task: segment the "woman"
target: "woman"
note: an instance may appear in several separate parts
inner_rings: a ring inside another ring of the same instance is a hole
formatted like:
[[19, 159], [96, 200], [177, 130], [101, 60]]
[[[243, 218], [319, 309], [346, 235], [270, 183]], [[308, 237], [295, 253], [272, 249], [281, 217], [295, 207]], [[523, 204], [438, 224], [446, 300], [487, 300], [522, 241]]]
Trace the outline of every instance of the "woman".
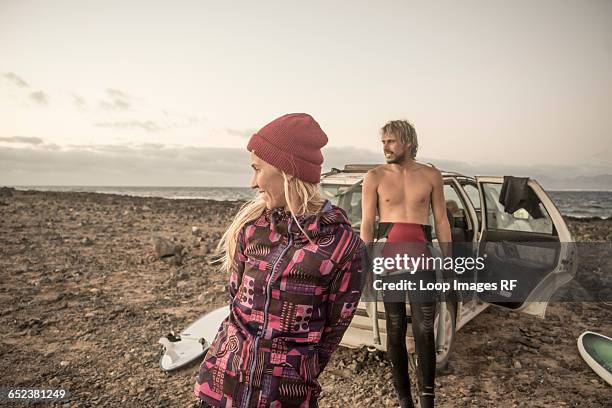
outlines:
[[218, 244], [224, 255], [223, 269], [230, 275], [229, 292], [230, 313], [221, 326], [201, 365], [194, 391], [204, 406], [241, 407], [316, 407], [321, 388], [317, 378], [326, 365], [352, 319], [361, 294], [365, 256], [364, 244], [352, 229], [344, 211], [321, 198], [318, 187], [323, 159], [321, 149], [327, 142], [327, 137], [318, 124], [310, 115], [299, 113], [285, 115], [273, 121], [252, 136], [248, 144], [254, 174], [251, 187], [259, 190], [258, 198], [244, 205]]

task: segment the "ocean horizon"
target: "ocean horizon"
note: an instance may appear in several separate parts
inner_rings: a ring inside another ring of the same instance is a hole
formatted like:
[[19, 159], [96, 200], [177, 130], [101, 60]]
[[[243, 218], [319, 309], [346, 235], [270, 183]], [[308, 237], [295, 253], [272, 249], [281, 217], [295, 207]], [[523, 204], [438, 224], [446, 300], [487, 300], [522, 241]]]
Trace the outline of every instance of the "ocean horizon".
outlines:
[[[47, 186], [35, 185], [6, 185], [19, 190], [27, 190], [65, 192], [85, 192], [107, 194], [114, 194], [141, 197], [157, 197], [171, 199], [205, 199], [223, 201], [249, 200], [255, 196], [255, 190], [247, 187], [236, 187], [232, 186], [220, 187], [190, 186], [86, 186], [60, 185]], [[603, 219], [612, 217], [612, 190], [587, 190], [568, 189], [564, 190], [546, 190], [549, 195], [564, 216], [580, 218], [598, 217]]]

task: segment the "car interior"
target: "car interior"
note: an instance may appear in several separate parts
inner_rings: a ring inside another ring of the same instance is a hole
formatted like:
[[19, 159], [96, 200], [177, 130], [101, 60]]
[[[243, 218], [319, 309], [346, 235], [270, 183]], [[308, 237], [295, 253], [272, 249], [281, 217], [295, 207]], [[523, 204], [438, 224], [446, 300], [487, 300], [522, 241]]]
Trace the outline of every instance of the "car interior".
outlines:
[[502, 291], [486, 292], [481, 295], [482, 299], [490, 303], [503, 303], [504, 307], [518, 308], [541, 281], [547, 275], [554, 270], [559, 261], [561, 246], [557, 232], [549, 215], [544, 206], [536, 195], [531, 195], [543, 213], [543, 218], [534, 218], [523, 209], [519, 209], [513, 213], [506, 212], [504, 206], [499, 203], [499, 196], [500, 184], [492, 183], [483, 183], [483, 191], [485, 198], [485, 203], [487, 228], [482, 238], [480, 253], [487, 255], [487, 266], [483, 272], [479, 273], [479, 282], [497, 282], [501, 279], [516, 279], [522, 284], [512, 292], [503, 293]]
[[[468, 205], [457, 191], [454, 183], [448, 181], [444, 186], [444, 192], [446, 203], [446, 210], [451, 232], [451, 238], [453, 243], [471, 243], [474, 235], [474, 223], [470, 220], [466, 205]], [[430, 212], [430, 224], [434, 225], [433, 213]], [[453, 251], [454, 256], [463, 255], [455, 251]], [[466, 245], [462, 245], [456, 249], [464, 249]], [[435, 239], [435, 228], [433, 232]]]

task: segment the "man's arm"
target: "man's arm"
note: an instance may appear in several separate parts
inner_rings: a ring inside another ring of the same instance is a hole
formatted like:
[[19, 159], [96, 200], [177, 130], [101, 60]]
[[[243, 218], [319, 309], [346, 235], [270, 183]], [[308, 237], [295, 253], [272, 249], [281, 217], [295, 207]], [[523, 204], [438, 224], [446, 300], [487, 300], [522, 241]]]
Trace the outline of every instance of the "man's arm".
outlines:
[[362, 187], [362, 217], [360, 229], [360, 236], [366, 245], [372, 243], [374, 239], [374, 227], [377, 203], [377, 191], [378, 183], [376, 175], [373, 170], [369, 170], [365, 175]]
[[444, 195], [443, 184], [443, 179], [441, 174], [437, 169], [433, 169], [434, 175], [433, 187], [431, 195], [431, 203], [434, 220], [436, 235], [444, 256], [448, 257], [452, 256], [451, 245], [452, 240], [450, 227], [447, 215], [446, 203]]

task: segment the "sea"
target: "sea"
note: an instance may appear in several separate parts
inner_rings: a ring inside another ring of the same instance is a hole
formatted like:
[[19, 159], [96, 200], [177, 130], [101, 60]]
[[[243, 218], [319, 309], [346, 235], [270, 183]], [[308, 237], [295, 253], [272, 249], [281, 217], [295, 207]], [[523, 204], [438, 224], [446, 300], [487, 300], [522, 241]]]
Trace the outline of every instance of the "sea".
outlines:
[[[129, 187], [95, 186], [12, 186], [19, 190], [57, 191], [62, 192], [89, 192], [146, 197], [161, 197], [171, 199], [208, 199], [224, 201], [229, 200], [248, 200], [255, 196], [255, 191], [249, 188], [235, 187]], [[546, 191], [563, 215], [576, 218], [589, 218], [593, 217], [612, 218], [612, 191], [589, 191], [567, 190], [565, 191]]]

